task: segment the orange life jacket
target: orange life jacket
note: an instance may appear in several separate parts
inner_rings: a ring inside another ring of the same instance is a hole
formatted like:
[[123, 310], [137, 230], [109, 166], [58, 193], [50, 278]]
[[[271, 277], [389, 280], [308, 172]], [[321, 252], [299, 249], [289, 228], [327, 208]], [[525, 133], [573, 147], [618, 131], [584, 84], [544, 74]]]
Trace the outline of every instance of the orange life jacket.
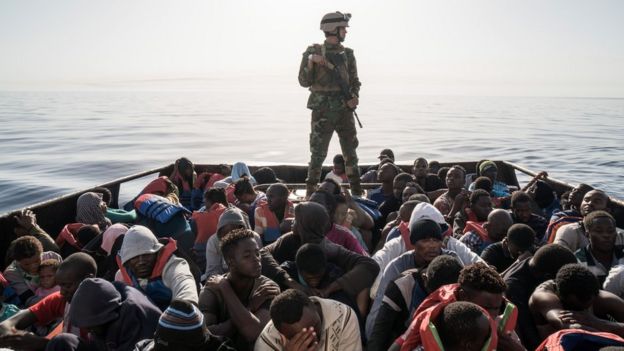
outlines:
[[[261, 223], [264, 228], [262, 235], [264, 243], [270, 243], [276, 240], [281, 235], [280, 222], [274, 212], [270, 209], [266, 198], [262, 198], [258, 203], [256, 207], [257, 214], [255, 214], [255, 227], [257, 227], [258, 221], [260, 219], [265, 219], [267, 223]], [[292, 201], [287, 201], [284, 211], [284, 219], [290, 218], [294, 218], [294, 207]]]
[[136, 277], [130, 273], [121, 262], [121, 258], [118, 254], [116, 257], [117, 264], [124, 282], [129, 285], [141, 291], [155, 304], [163, 311], [169, 304], [173, 295], [171, 289], [166, 287], [162, 280], [162, 274], [165, 266], [171, 257], [177, 249], [177, 245], [175, 240], [170, 238], [160, 240], [168, 240], [167, 244], [159, 250], [157, 259], [147, 284], [144, 288], [140, 285]]
[[208, 190], [213, 186], [215, 182], [221, 180], [225, 178], [225, 176], [219, 173], [202, 172], [198, 175], [194, 185], [196, 189]]
[[[433, 292], [422, 302], [413, 314], [413, 319], [405, 334], [397, 340], [401, 345], [401, 350], [412, 350], [421, 344], [422, 338], [420, 334], [420, 323], [422, 318], [417, 318], [421, 313], [430, 308], [440, 305], [445, 306], [453, 302], [457, 301], [456, 296], [456, 292], [460, 285], [456, 283], [454, 284], [444, 285]], [[505, 299], [506, 304], [505, 311], [498, 327], [501, 331], [506, 333], [514, 330], [516, 325], [518, 314], [517, 308]]]
[[546, 230], [546, 235], [548, 235], [547, 239], [547, 243], [549, 244], [553, 243], [556, 236], [557, 231], [563, 226], [572, 223], [576, 223], [583, 220], [583, 217], [571, 216], [562, 216], [555, 221], [549, 222], [548, 226]]
[[158, 194], [163, 196], [168, 193], [169, 186], [167, 181], [169, 177], [163, 176], [156, 178], [148, 184], [139, 194]]
[[195, 222], [197, 233], [196, 232], [195, 244], [205, 244], [212, 235], [216, 233], [219, 218], [224, 211], [227, 207], [220, 203], [214, 203], [208, 210], [204, 211], [197, 211], [193, 212], [191, 219]]
[[65, 225], [57, 237], [55, 242], [60, 248], [66, 243], [78, 250], [82, 250], [82, 247], [76, 238], [78, 231], [86, 224], [80, 223], [72, 223]]
[[471, 231], [476, 233], [480, 236], [483, 241], [490, 242], [491, 240], [488, 235], [487, 230], [482, 225], [486, 222], [481, 222], [467, 221], [463, 232], [464, 234], [469, 232]]
[[[164, 238], [160, 240], [166, 240], [169, 242], [165, 245], [159, 250], [157, 259], [149, 279], [152, 279], [161, 277], [164, 267], [173, 254], [177, 249], [177, 244], [175, 239], [169, 238]], [[126, 269], [124, 265], [121, 264], [121, 257], [117, 254], [116, 260], [121, 274], [123, 279], [127, 284], [132, 285], [132, 280]]]
[[[439, 304], [424, 311], [419, 315], [420, 321], [419, 326], [420, 344], [428, 351], [444, 351], [443, 341], [441, 340], [433, 322], [442, 312], [446, 304]], [[482, 351], [495, 351], [497, 346], [498, 338], [496, 326], [496, 322], [492, 319], [486, 311], [479, 307], [488, 318], [490, 329], [490, 335], [482, 349]]]

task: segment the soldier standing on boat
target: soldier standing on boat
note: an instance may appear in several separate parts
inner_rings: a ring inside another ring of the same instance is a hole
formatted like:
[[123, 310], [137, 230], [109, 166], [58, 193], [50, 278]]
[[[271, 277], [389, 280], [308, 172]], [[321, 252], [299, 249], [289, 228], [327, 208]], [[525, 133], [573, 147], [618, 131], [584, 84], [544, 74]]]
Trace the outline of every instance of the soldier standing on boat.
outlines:
[[327, 155], [328, 147], [334, 131], [338, 134], [343, 156], [345, 160], [345, 171], [351, 186], [352, 193], [357, 196], [362, 196], [362, 191], [356, 149], [358, 145], [357, 133], [354, 118], [354, 111], [359, 102], [358, 97], [361, 84], [358, 77], [355, 57], [352, 49], [344, 47], [341, 43], [345, 40], [348, 25], [351, 15], [338, 12], [325, 14], [321, 21], [320, 28], [325, 34], [326, 39], [323, 44], [316, 44], [309, 46], [303, 55], [298, 78], [301, 86], [308, 87], [311, 93], [308, 100], [307, 107], [312, 110], [310, 141], [311, 157], [306, 182], [307, 197], [315, 190], [321, 176], [321, 167]]

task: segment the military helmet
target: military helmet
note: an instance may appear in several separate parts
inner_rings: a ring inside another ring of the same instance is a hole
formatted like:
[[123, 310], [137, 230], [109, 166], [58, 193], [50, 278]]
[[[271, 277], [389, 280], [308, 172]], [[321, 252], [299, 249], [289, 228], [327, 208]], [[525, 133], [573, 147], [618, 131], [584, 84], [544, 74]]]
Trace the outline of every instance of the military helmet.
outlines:
[[329, 13], [323, 16], [320, 25], [320, 29], [325, 32], [334, 32], [339, 27], [348, 27], [348, 22], [351, 18], [351, 14], [345, 13], [345, 14], [338, 12]]

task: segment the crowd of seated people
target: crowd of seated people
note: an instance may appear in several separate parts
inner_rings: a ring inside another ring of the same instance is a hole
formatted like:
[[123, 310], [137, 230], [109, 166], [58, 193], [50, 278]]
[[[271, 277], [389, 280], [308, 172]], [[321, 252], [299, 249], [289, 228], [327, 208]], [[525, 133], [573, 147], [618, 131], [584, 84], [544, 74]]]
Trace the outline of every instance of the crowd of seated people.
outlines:
[[220, 166], [217, 172], [200, 172], [188, 158], [176, 159], [172, 173], [152, 180], [122, 208], [111, 208], [111, 191], [99, 187], [77, 197], [75, 218], [57, 233], [46, 233], [31, 210], [23, 210], [15, 218], [14, 235], [1, 273], [0, 348], [19, 350], [339, 350], [595, 350], [609, 346], [624, 346], [624, 233], [617, 228], [608, 194], [583, 183], [558, 196], [544, 171], [519, 189], [499, 178], [497, 163], [489, 160], [478, 161], [473, 175], [460, 165], [443, 166], [419, 156], [410, 167], [397, 165], [392, 149], [380, 151], [379, 163], [363, 172], [362, 183], [369, 183], [366, 197], [352, 197], [345, 183], [344, 158], [336, 154], [331, 170], [313, 192], [301, 197], [267, 166], [252, 173], [244, 162]]

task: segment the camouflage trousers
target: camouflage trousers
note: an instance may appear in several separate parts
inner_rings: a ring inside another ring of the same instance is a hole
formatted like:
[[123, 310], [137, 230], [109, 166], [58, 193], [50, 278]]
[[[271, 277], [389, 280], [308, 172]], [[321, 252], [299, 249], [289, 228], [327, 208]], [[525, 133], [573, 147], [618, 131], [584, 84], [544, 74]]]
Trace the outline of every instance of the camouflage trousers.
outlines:
[[[312, 114], [310, 140], [309, 138], [311, 156], [306, 183], [310, 185], [315, 185], [320, 181], [322, 164], [326, 158], [329, 144], [335, 130], [338, 135], [343, 155], [345, 161], [345, 171], [353, 190], [361, 194], [361, 190], [359, 190], [360, 178], [356, 149], [359, 143], [357, 137], [357, 131], [355, 125], [353, 112], [348, 110], [328, 111], [330, 110], [313, 110]], [[357, 185], [357, 189], [353, 188]]]

